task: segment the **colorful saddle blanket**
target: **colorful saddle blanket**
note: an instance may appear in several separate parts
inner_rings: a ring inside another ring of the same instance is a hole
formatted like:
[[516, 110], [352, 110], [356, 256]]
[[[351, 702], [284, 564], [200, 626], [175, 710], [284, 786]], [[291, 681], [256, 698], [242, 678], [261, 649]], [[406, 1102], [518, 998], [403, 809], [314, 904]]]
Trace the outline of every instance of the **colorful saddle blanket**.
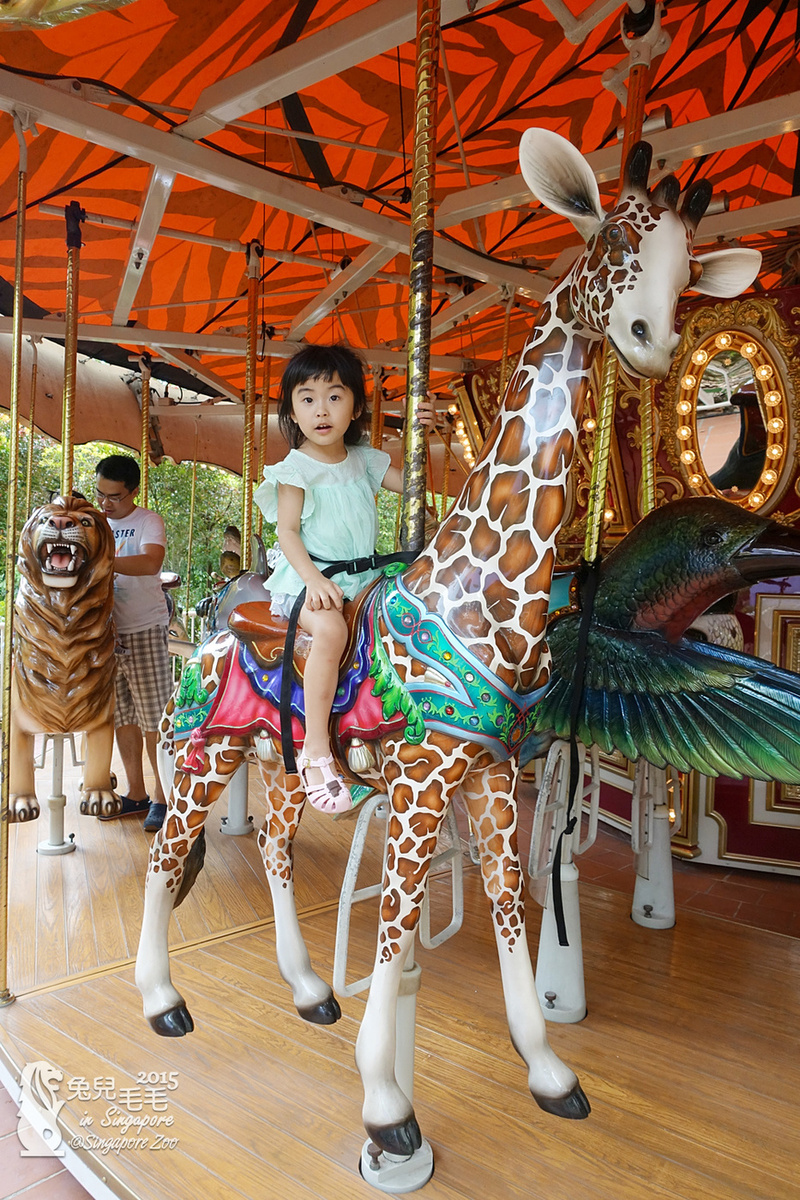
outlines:
[[[536, 706], [545, 688], [519, 696], [458, 641], [445, 622], [407, 589], [397, 573], [376, 585], [367, 601], [355, 635], [355, 649], [350, 668], [341, 679], [333, 705], [334, 726], [340, 745], [355, 739], [374, 740], [390, 732], [401, 732], [409, 743], [421, 742], [428, 727], [484, 745], [498, 761], [508, 758], [529, 742], [534, 727]], [[283, 663], [269, 668], [231, 634], [216, 634], [187, 664], [176, 699], [174, 726], [176, 742], [191, 738], [192, 746], [184, 761], [184, 770], [202, 770], [204, 741], [210, 733], [245, 737], [263, 733], [280, 737], [279, 698]], [[426, 671], [400, 679], [381, 640], [380, 622], [411, 657], [424, 665]], [[226, 654], [219, 686], [210, 697], [200, 685], [200, 667], [204, 651]], [[304, 692], [293, 676], [291, 694], [292, 733], [295, 746], [301, 746], [304, 734]]]

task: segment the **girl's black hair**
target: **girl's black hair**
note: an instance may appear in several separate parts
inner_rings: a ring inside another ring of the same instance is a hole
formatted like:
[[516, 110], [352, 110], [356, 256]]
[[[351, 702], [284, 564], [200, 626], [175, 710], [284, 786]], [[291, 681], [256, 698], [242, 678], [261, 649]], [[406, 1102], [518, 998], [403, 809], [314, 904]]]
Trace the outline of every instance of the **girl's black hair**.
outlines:
[[312, 379], [323, 379], [330, 382], [336, 374], [343, 385], [350, 389], [354, 397], [354, 416], [344, 438], [346, 444], [355, 445], [361, 442], [369, 427], [371, 418], [367, 405], [364, 376], [364, 365], [361, 357], [350, 348], [341, 344], [328, 345], [310, 345], [302, 349], [289, 360], [282, 376], [279, 397], [279, 427], [291, 448], [299, 448], [306, 439], [293, 417], [292, 396], [294, 389]]

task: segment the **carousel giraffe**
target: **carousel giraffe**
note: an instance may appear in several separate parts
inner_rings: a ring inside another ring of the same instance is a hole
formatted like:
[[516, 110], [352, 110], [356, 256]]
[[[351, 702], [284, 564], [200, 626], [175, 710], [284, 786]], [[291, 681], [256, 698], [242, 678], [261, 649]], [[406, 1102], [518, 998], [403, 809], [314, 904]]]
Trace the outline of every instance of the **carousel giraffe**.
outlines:
[[[629, 373], [663, 379], [679, 340], [673, 323], [678, 297], [687, 285], [711, 295], [732, 296], [750, 284], [761, 260], [757, 252], [732, 249], [697, 257], [692, 254], [693, 232], [711, 194], [706, 184], [694, 187], [677, 213], [678, 183], [671, 176], [648, 194], [649, 149], [643, 142], [632, 150], [614, 211], [604, 214], [593, 173], [579, 152], [557, 134], [531, 129], [523, 135], [520, 154], [523, 176], [537, 199], [572, 221], [588, 246], [547, 298], [506, 392], [501, 411], [459, 499], [428, 548], [410, 568], [377, 586], [367, 618], [375, 632], [373, 655], [381, 659], [372, 692], [406, 696], [399, 727], [397, 704], [384, 709], [386, 732], [374, 741], [379, 765], [364, 777], [388, 793], [391, 813], [374, 975], [355, 1053], [364, 1088], [363, 1118], [368, 1134], [386, 1152], [409, 1155], [421, 1144], [415, 1113], [394, 1075], [396, 1005], [401, 975], [414, 935], [439, 828], [457, 787], [461, 791], [476, 830], [484, 886], [491, 908], [511, 1037], [528, 1070], [528, 1085], [539, 1106], [567, 1119], [588, 1116], [589, 1105], [575, 1074], [550, 1049], [536, 992], [526, 937], [515, 797], [518, 753], [532, 729], [531, 715], [548, 679], [549, 656], [543, 641], [558, 531], [565, 511], [567, 484], [592, 355], [605, 336]], [[257, 739], [230, 726], [225, 732], [206, 731], [177, 750], [167, 818], [152, 847], [136, 976], [147, 1019], [160, 1035], [180, 1036], [194, 1028], [184, 1000], [171, 983], [167, 945], [169, 915], [181, 890], [185, 862], [210, 808]], [[259, 841], [275, 909], [278, 963], [301, 1017], [329, 1024], [341, 1014], [330, 987], [313, 972], [294, 907], [291, 848], [305, 800], [297, 777], [286, 773], [278, 761], [260, 761], [269, 804]], [[226, 632], [203, 646], [195, 688], [199, 706], [220, 682], [236, 641]], [[411, 716], [418, 723], [413, 738], [407, 732]]]

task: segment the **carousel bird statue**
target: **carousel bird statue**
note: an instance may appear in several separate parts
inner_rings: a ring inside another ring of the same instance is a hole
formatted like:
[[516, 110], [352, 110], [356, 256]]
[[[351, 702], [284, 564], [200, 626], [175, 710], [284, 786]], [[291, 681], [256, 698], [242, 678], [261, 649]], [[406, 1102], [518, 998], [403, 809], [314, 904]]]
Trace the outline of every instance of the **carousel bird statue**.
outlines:
[[[669, 763], [683, 771], [694, 769], [705, 774], [800, 782], [800, 676], [758, 658], [684, 635], [694, 620], [722, 597], [764, 579], [800, 572], [800, 537], [795, 532], [722, 499], [698, 497], [679, 501], [650, 512], [601, 563], [585, 649], [584, 686], [574, 734], [587, 746], [596, 744], [605, 752], [617, 750], [633, 762], [641, 756], [659, 768]], [[581, 621], [580, 599], [576, 610], [555, 618], [547, 632], [553, 667], [549, 685], [537, 709], [535, 731], [522, 753], [523, 760], [541, 755], [553, 737], [569, 737]]]

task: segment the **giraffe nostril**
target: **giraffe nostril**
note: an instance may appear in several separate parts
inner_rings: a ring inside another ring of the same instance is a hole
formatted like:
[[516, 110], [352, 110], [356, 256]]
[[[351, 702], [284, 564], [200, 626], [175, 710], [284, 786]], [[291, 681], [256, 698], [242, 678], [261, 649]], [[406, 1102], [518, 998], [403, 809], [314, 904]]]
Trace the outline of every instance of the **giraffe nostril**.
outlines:
[[641, 320], [635, 320], [631, 326], [631, 332], [635, 338], [641, 340], [645, 338], [647, 334], [647, 326], [645, 322]]

